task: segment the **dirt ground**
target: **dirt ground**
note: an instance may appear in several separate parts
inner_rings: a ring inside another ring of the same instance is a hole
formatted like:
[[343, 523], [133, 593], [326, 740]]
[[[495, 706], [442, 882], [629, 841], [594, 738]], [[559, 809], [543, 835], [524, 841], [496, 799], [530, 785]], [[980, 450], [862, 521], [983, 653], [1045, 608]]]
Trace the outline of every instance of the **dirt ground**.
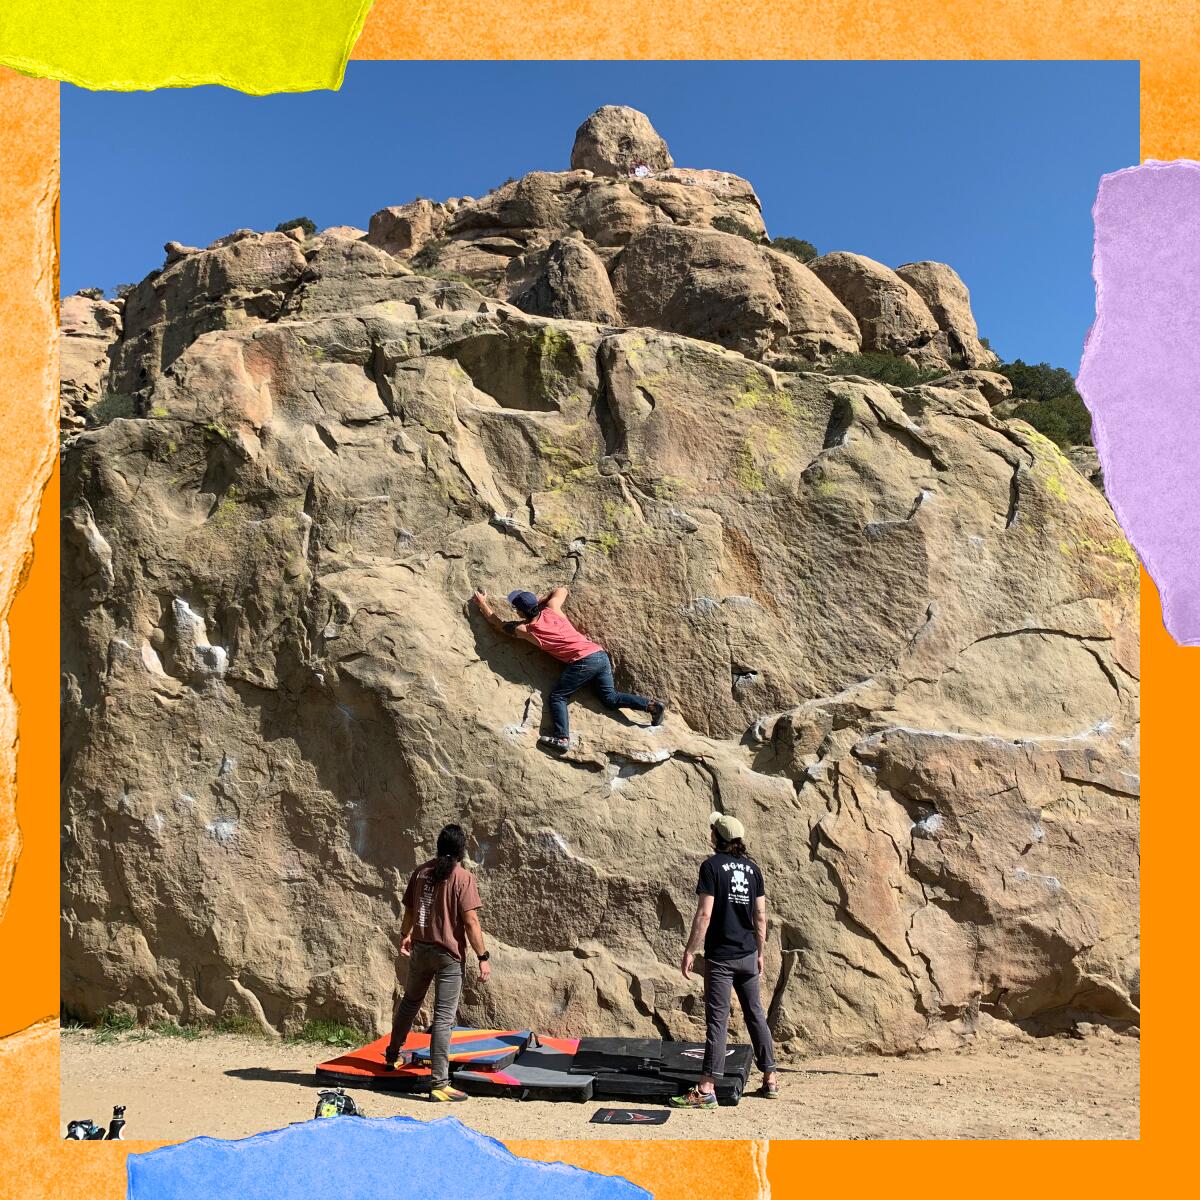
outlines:
[[[500, 1141], [602, 1137], [832, 1139], [1129, 1139], [1139, 1137], [1139, 1043], [1104, 1031], [1083, 1039], [1061, 1037], [1001, 1042], [910, 1058], [834, 1057], [798, 1059], [782, 1067], [782, 1099], [770, 1102], [749, 1093], [738, 1106], [707, 1112], [672, 1112], [666, 1125], [631, 1129], [589, 1124], [592, 1112], [613, 1102], [549, 1103], [475, 1097], [454, 1106], [432, 1104], [422, 1098], [371, 1091], [353, 1092], [367, 1116], [406, 1115], [426, 1120], [451, 1114]], [[274, 1043], [245, 1036], [209, 1035], [194, 1039], [133, 1033], [98, 1037], [86, 1029], [61, 1035], [61, 1120], [89, 1117], [105, 1123], [114, 1103], [127, 1105], [127, 1137], [134, 1140], [178, 1141], [202, 1134], [236, 1138], [312, 1117], [317, 1094], [313, 1064], [341, 1052], [315, 1045]], [[756, 1072], [751, 1079], [751, 1093], [760, 1083]]]

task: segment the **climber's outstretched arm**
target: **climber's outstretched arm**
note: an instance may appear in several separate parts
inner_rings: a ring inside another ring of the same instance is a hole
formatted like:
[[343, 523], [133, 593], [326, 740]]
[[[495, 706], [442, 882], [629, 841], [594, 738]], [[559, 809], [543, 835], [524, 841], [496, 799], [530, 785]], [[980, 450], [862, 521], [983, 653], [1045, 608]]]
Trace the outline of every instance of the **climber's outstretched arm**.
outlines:
[[530, 640], [525, 632], [525, 622], [503, 621], [492, 608], [484, 591], [476, 590], [474, 594], [474, 600], [480, 612], [494, 629], [499, 632], [519, 637], [523, 637]]
[[540, 599], [539, 603], [544, 607], [548, 607], [556, 611], [561, 611], [569, 594], [569, 590], [564, 585], [553, 589]]

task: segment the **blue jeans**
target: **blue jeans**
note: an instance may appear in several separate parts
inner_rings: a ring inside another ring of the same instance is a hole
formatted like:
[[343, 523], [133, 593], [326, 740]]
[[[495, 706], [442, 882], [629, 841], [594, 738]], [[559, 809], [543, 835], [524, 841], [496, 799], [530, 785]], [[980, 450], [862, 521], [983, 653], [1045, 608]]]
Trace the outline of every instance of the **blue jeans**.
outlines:
[[587, 684], [594, 683], [603, 705], [611, 709], [627, 708], [643, 711], [649, 711], [651, 703], [646, 697], [618, 692], [615, 686], [610, 659], [606, 652], [598, 651], [572, 663], [566, 664], [558, 682], [549, 695], [549, 704], [555, 736], [565, 738], [569, 736], [568, 699], [576, 691]]

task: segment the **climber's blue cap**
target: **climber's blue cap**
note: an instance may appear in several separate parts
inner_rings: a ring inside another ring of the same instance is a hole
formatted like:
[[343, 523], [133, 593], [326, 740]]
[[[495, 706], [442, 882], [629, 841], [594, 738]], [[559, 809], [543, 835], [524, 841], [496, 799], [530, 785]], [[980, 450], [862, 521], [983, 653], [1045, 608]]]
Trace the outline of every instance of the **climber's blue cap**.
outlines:
[[538, 599], [536, 595], [528, 591], [520, 590], [514, 590], [508, 594], [507, 598], [510, 604], [519, 611], [526, 615], [533, 615], [538, 606]]

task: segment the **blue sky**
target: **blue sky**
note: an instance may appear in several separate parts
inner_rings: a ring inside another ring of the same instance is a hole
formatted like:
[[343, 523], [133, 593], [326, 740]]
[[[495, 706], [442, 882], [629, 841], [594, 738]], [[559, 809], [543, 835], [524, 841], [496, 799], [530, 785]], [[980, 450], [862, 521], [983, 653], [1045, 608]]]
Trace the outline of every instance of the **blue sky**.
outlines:
[[602, 103], [630, 104], [648, 113], [681, 166], [722, 168], [747, 177], [757, 189], [770, 234], [806, 237], [824, 251], [847, 248], [890, 264], [930, 258], [951, 263], [968, 282], [981, 331], [1002, 356], [1076, 368], [1093, 313], [1090, 210], [1100, 175], [1139, 161], [1137, 63], [350, 63], [341, 91], [250, 98], [218, 87], [121, 95], [62, 87], [62, 291], [136, 281], [162, 263], [164, 241], [202, 245], [238, 227], [271, 229], [282, 220], [306, 214], [320, 225], [366, 225], [372, 212], [415, 196], [479, 195], [506, 178], [534, 169], [566, 169], [577, 124]]

